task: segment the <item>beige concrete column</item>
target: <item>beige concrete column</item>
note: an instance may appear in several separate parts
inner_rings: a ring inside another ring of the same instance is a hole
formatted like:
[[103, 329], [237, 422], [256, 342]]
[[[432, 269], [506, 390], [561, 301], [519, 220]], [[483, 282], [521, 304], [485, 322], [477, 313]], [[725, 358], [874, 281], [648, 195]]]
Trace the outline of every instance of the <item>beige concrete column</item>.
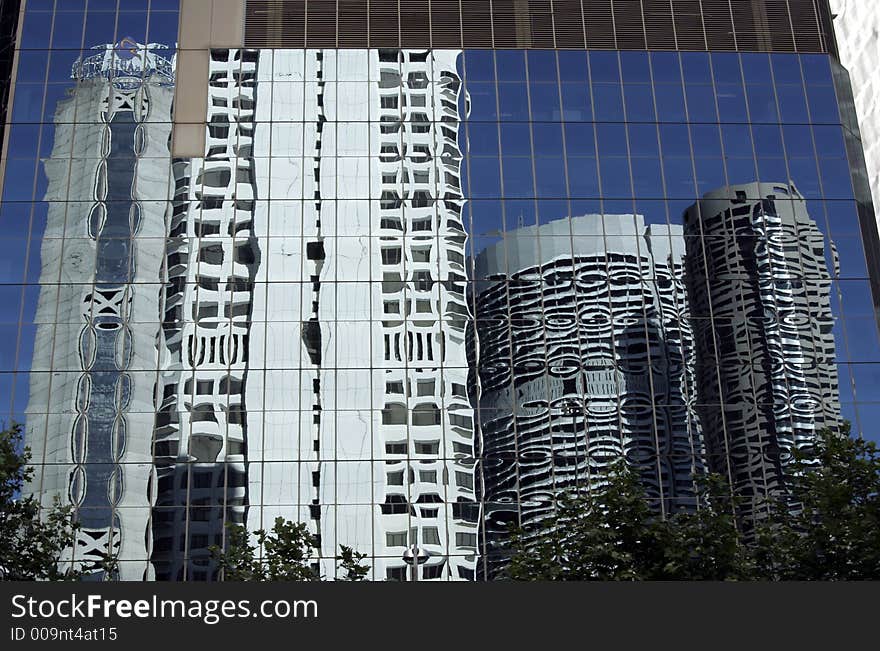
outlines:
[[179, 28], [174, 107], [174, 121], [172, 137], [172, 156], [188, 158], [204, 156], [208, 93], [210, 48], [243, 48], [244, 0], [181, 0], [179, 18]]

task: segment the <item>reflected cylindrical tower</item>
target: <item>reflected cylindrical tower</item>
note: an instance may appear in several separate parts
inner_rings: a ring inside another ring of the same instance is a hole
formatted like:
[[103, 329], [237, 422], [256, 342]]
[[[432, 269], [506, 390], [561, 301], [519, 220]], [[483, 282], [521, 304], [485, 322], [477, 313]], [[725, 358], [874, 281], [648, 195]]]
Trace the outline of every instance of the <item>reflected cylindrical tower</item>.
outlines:
[[787, 468], [793, 451], [811, 446], [820, 428], [838, 429], [840, 412], [830, 296], [831, 280], [827, 258], [834, 258], [798, 190], [789, 184], [751, 183], [711, 192], [685, 214], [688, 286], [694, 325], [699, 393], [698, 413], [701, 417], [712, 469], [728, 477], [742, 501], [742, 514], [748, 519], [757, 514], [764, 499], [782, 492]]
[[481, 498], [485, 503], [485, 560], [480, 569], [490, 578], [501, 572], [507, 559], [505, 547], [510, 525], [519, 525], [535, 536], [562, 492], [600, 487], [609, 468], [623, 458], [640, 473], [650, 498], [660, 513], [694, 503], [694, 471], [703, 467], [700, 428], [693, 410], [694, 393], [690, 334], [682, 275], [683, 244], [680, 227], [646, 226], [641, 215], [588, 215], [509, 232], [503, 241], [483, 251], [475, 260], [476, 326], [471, 346], [473, 364], [472, 393], [479, 408]]

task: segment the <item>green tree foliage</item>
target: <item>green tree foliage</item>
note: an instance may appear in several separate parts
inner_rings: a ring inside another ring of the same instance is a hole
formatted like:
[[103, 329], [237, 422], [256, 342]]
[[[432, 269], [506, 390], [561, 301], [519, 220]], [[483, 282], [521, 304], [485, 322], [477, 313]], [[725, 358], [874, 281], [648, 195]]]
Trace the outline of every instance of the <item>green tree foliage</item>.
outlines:
[[362, 565], [361, 562], [366, 559], [367, 555], [356, 551], [352, 548], [348, 547], [344, 545], [340, 545], [340, 556], [337, 558], [340, 562], [339, 568], [345, 573], [340, 580], [347, 581], [364, 581], [367, 577], [370, 570], [369, 566]]
[[529, 530], [515, 530], [511, 543], [511, 558], [505, 577], [516, 580], [843, 580], [880, 579], [880, 455], [875, 444], [823, 430], [814, 448], [794, 454], [786, 497], [768, 502], [765, 514], [746, 535], [736, 520], [737, 501], [723, 478], [711, 474], [702, 481], [700, 508], [694, 511], [680, 511], [660, 517], [650, 503], [635, 473], [621, 463], [610, 473], [604, 486], [589, 493], [563, 495], [553, 516]]
[[554, 515], [529, 531], [515, 531], [512, 541], [512, 559], [506, 571], [507, 578], [522, 580], [658, 580], [748, 578], [750, 563], [739, 542], [734, 518], [728, 510], [730, 499], [720, 499], [724, 494], [723, 482], [713, 477], [706, 480], [705, 493], [712, 496], [699, 511], [670, 514], [666, 519], [658, 517], [652, 508], [636, 475], [623, 464], [618, 464], [609, 475], [604, 486], [590, 493], [568, 494], [562, 498]]
[[[225, 550], [213, 545], [211, 549], [212, 555], [217, 561], [224, 580], [231, 581], [321, 581], [322, 577], [312, 566], [312, 552], [320, 545], [317, 537], [309, 531], [306, 523], [296, 523], [277, 517], [270, 532], [260, 528], [255, 532], [256, 544], [252, 544], [251, 537], [243, 525], [228, 525]], [[342, 580], [351, 581], [363, 581], [371, 568], [360, 564], [367, 556], [341, 545], [338, 567], [344, 572]]]
[[710, 475], [699, 481], [700, 507], [696, 510], [683, 510], [670, 514], [665, 519], [655, 518], [650, 519], [650, 527], [661, 530], [659, 536], [662, 562], [645, 578], [663, 580], [747, 580], [754, 577], [754, 563], [748, 550], [742, 541], [735, 516], [737, 502], [731, 495], [727, 484], [719, 475]]
[[641, 580], [657, 560], [653, 557], [658, 548], [655, 532], [650, 525], [651, 513], [648, 503], [634, 474], [622, 468], [610, 476], [607, 485], [596, 492], [566, 494], [561, 498], [554, 515], [530, 530], [516, 530], [512, 540], [513, 557], [506, 571], [511, 578], [539, 580]]
[[[71, 506], [62, 506], [59, 501], [41, 517], [39, 501], [32, 496], [21, 497], [22, 490], [33, 474], [33, 468], [29, 466], [31, 458], [30, 450], [22, 445], [22, 427], [15, 424], [0, 433], [0, 578], [7, 580], [75, 580], [82, 577], [83, 572], [61, 561], [62, 554], [73, 547], [79, 526], [74, 520]], [[105, 559], [109, 569], [110, 559]]]
[[848, 424], [841, 436], [825, 431], [817, 446], [811, 450], [798, 452], [794, 455], [789, 502], [780, 500], [770, 505], [770, 515], [758, 526], [754, 552], [761, 578], [788, 580], [880, 580], [880, 453], [875, 443], [850, 437]]

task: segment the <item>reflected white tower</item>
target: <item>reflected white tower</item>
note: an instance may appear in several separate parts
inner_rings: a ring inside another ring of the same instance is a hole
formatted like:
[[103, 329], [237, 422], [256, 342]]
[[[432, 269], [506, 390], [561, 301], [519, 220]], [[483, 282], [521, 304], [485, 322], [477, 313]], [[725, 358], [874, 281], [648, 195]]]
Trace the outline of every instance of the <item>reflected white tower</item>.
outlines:
[[160, 580], [206, 580], [212, 573], [209, 546], [224, 544], [224, 523], [244, 523], [246, 503], [247, 406], [244, 393], [249, 379], [250, 317], [253, 306], [254, 280], [262, 251], [253, 226], [257, 190], [253, 151], [256, 75], [259, 57], [254, 51], [216, 50], [211, 53], [205, 158], [174, 161], [175, 193], [167, 216], [169, 237], [164, 268], [165, 285], [162, 294], [163, 326], [159, 339], [161, 365], [156, 397], [155, 460], [158, 478], [158, 491], [153, 519], [153, 562]]
[[212, 574], [206, 547], [222, 543], [222, 521], [244, 522], [250, 530], [270, 527], [277, 516], [307, 523], [321, 541], [317, 570], [334, 578], [339, 544], [369, 554], [374, 579], [473, 579], [477, 521], [474, 495], [473, 416], [466, 394], [467, 364], [464, 334], [469, 313], [466, 305], [458, 108], [462, 92], [455, 51], [217, 50], [212, 53], [206, 158], [176, 163], [177, 190], [170, 227], [177, 244], [168, 249], [160, 416], [156, 430], [160, 485], [154, 560], [166, 578], [206, 578]]
[[105, 552], [119, 558], [119, 576], [127, 581], [152, 577], [147, 561], [150, 503], [156, 487], [152, 469], [151, 437], [156, 358], [155, 340], [159, 311], [156, 287], [164, 244], [164, 213], [168, 187], [170, 121], [174, 65], [160, 54], [165, 45], [140, 45], [126, 38], [121, 43], [98, 46], [96, 54], [75, 62], [71, 77], [76, 81], [70, 95], [58, 104], [54, 119], [55, 136], [51, 158], [46, 159], [48, 222], [42, 245], [41, 287], [36, 320], [38, 326], [31, 376], [30, 398], [26, 411], [26, 439], [32, 450], [36, 471], [28, 490], [38, 493], [47, 507], [56, 495], [73, 505], [82, 528], [73, 558], [94, 569], [93, 578], [102, 576], [97, 565]]
[[[258, 91], [257, 118], [276, 120], [271, 133], [257, 134], [257, 160], [271, 153], [267, 168], [258, 174], [258, 186], [271, 200], [267, 216], [257, 213], [258, 236], [268, 235], [268, 249], [256, 279], [268, 282], [264, 301], [256, 297], [251, 357], [268, 360], [264, 386], [249, 383], [249, 394], [265, 396], [262, 436], [249, 438], [252, 502], [250, 524], [266, 526], [278, 515], [308, 521], [321, 539], [321, 573], [333, 577], [340, 543], [371, 554], [374, 579], [465, 579], [473, 577], [475, 536], [472, 414], [465, 393], [467, 366], [463, 337], [468, 313], [464, 297], [464, 233], [460, 216], [463, 204], [459, 177], [458, 106], [462, 88], [456, 70], [458, 51], [276, 51], [270, 68], [262, 51], [260, 80], [275, 81], [271, 105]], [[407, 563], [403, 556], [415, 546], [427, 560], [422, 564]]]

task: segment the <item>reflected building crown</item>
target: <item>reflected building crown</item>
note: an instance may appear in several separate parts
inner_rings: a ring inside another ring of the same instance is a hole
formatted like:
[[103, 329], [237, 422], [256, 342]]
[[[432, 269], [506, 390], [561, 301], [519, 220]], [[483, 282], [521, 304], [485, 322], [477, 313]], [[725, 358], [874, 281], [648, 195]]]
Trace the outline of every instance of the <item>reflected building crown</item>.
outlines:
[[118, 88], [123, 90], [135, 88], [141, 84], [144, 78], [154, 77], [153, 83], [172, 87], [174, 83], [174, 60], [157, 54], [156, 50], [168, 50], [168, 46], [158, 43], [141, 44], [130, 37], [124, 37], [119, 42], [100, 45], [91, 48], [96, 54], [76, 60], [71, 69], [71, 78], [80, 81], [99, 77], [108, 79]]

